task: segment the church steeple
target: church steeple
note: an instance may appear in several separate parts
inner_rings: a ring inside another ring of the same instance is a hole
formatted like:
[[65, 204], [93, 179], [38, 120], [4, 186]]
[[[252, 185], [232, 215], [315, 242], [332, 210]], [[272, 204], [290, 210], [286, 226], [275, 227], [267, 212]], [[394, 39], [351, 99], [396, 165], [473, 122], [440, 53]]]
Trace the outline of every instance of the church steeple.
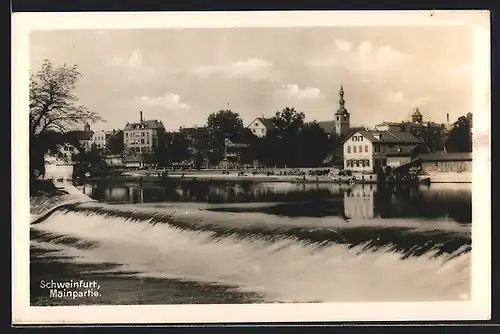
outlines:
[[337, 114], [343, 114], [347, 112], [347, 111], [345, 108], [344, 91], [342, 81], [341, 84], [339, 94], [339, 107], [336, 113]]
[[349, 113], [345, 107], [344, 92], [343, 83], [341, 82], [339, 93], [339, 106], [335, 114], [335, 131], [338, 136], [342, 136], [348, 133], [350, 128], [350, 117]]

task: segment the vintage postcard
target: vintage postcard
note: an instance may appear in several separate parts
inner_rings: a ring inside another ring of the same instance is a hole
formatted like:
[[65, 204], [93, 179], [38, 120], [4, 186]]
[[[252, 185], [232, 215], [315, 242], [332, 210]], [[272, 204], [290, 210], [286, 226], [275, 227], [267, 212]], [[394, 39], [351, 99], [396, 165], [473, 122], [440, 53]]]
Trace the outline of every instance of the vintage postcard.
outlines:
[[490, 54], [489, 13], [485, 11], [312, 12], [256, 12], [20, 13], [13, 16], [13, 265], [13, 324], [160, 323], [477, 320], [490, 318]]

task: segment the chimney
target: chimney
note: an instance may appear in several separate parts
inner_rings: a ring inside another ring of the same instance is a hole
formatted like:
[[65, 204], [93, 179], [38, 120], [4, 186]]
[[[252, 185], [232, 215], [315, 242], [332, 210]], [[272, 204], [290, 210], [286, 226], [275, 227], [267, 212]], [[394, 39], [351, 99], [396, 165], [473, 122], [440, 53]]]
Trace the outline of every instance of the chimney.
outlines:
[[143, 123], [143, 113], [144, 112], [140, 111], [140, 123]]
[[446, 126], [448, 129], [450, 124], [449, 121], [449, 113], [447, 113], [446, 116]]

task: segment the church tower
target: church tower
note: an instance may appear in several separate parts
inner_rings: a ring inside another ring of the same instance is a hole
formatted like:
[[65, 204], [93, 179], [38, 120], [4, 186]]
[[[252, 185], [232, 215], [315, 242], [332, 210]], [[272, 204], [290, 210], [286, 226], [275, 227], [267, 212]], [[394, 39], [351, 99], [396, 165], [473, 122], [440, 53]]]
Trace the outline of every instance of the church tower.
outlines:
[[348, 134], [350, 130], [350, 115], [345, 107], [344, 92], [342, 82], [339, 93], [340, 98], [339, 101], [339, 107], [335, 115], [335, 131], [336, 135], [341, 137]]

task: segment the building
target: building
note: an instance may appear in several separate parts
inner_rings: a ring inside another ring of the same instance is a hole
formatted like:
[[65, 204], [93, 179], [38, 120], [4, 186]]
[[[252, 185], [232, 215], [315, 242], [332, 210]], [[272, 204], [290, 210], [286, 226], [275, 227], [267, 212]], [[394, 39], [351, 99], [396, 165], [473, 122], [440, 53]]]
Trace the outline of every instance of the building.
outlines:
[[224, 158], [221, 164], [223, 167], [230, 168], [234, 168], [239, 167], [245, 164], [251, 164], [248, 152], [249, 145], [242, 143], [235, 143], [226, 137], [225, 141]]
[[400, 132], [408, 132], [421, 139], [425, 138], [429, 150], [438, 151], [444, 150], [446, 138], [446, 134], [449, 128], [449, 114], [447, 114], [447, 124], [431, 122], [432, 121], [424, 122], [423, 120], [423, 116], [418, 107], [416, 108], [411, 116], [411, 121], [395, 122], [384, 122], [375, 126], [375, 130], [379, 131]]
[[421, 164], [422, 172], [426, 174], [439, 173], [449, 173], [447, 172], [457, 173], [472, 172], [472, 153], [429, 153], [425, 154], [420, 154], [418, 158]]
[[101, 150], [106, 148], [107, 144], [107, 139], [111, 136], [112, 132], [110, 131], [100, 130], [96, 130], [92, 135], [90, 139], [90, 146]]
[[44, 178], [46, 179], [61, 180], [71, 180], [73, 175], [73, 167], [74, 163], [73, 159], [74, 155], [79, 153], [79, 150], [75, 146], [66, 143], [61, 145], [57, 145], [56, 151], [49, 151], [44, 157], [45, 169]]
[[86, 151], [90, 150], [92, 146], [92, 138], [94, 133], [91, 129], [89, 123], [86, 123], [83, 131], [81, 130], [71, 131], [71, 133], [67, 134], [71, 136], [69, 137], [75, 138], [79, 143], [81, 148], [85, 150]]
[[423, 143], [421, 139], [407, 132], [395, 132], [371, 130], [372, 131], [364, 130], [360, 131], [355, 131], [345, 138], [343, 142], [343, 146], [344, 168], [355, 172], [366, 173], [375, 173], [381, 168], [390, 165], [394, 167], [401, 165], [410, 160], [420, 151]]
[[157, 120], [144, 120], [142, 110], [140, 113], [140, 120], [136, 123], [127, 123], [127, 124], [123, 131], [124, 135], [124, 150], [130, 154], [134, 154], [151, 153], [158, 149], [162, 141], [165, 134], [165, 128], [162, 122]]
[[125, 167], [125, 160], [123, 156], [121, 155], [108, 155], [103, 158], [108, 167]]
[[341, 84], [339, 95], [339, 106], [334, 116], [334, 121], [323, 121], [318, 123], [324, 130], [327, 134], [331, 134], [335, 133], [339, 137], [343, 138], [343, 137], [348, 135], [352, 131], [350, 127], [350, 115], [345, 107], [344, 92], [343, 85]]
[[256, 117], [247, 127], [254, 135], [260, 138], [265, 137], [270, 130], [274, 129], [274, 124], [271, 118], [260, 117]]

